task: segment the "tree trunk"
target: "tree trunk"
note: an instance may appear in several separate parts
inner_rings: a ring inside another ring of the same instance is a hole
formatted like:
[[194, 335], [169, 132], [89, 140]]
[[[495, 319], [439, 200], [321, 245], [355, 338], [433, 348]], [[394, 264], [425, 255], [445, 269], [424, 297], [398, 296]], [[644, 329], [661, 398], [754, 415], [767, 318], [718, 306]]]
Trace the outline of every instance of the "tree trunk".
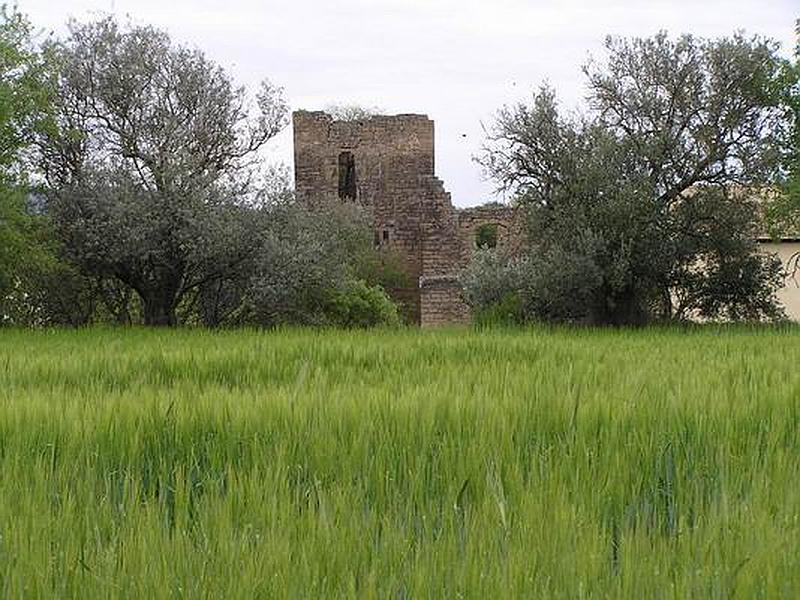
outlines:
[[171, 299], [166, 299], [160, 296], [143, 297], [144, 311], [144, 322], [145, 326], [170, 327], [177, 325], [174, 303]]
[[649, 320], [649, 314], [642, 306], [640, 300], [632, 290], [626, 290], [621, 292], [613, 293], [606, 288], [602, 288], [602, 299], [593, 311], [590, 320], [593, 325], [618, 327], [633, 326], [641, 326], [647, 324]]

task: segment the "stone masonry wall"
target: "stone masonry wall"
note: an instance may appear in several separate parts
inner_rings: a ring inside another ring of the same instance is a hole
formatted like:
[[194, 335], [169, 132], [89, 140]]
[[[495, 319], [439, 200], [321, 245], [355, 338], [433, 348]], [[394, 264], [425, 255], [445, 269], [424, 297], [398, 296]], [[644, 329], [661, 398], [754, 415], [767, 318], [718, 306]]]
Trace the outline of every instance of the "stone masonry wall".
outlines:
[[434, 177], [425, 179], [427, 195], [422, 209], [423, 217], [422, 274], [420, 278], [421, 310], [421, 326], [432, 326], [468, 322], [470, 315], [468, 307], [462, 298], [459, 274], [464, 265], [465, 252], [458, 228], [458, 217], [451, 201], [450, 194], [445, 191], [441, 181]]
[[376, 116], [368, 119], [344, 122], [335, 120], [324, 112], [297, 111], [293, 114], [296, 193], [299, 201], [312, 205], [319, 202], [338, 198], [339, 174], [339, 158], [342, 152], [351, 152], [355, 163], [357, 195], [354, 201], [366, 208], [372, 216], [376, 240], [381, 249], [400, 257], [413, 287], [387, 291], [402, 305], [406, 314], [412, 321], [419, 322], [420, 313], [418, 280], [422, 274], [422, 216], [420, 208], [423, 197], [427, 195], [424, 177], [434, 177], [434, 122], [422, 115]]

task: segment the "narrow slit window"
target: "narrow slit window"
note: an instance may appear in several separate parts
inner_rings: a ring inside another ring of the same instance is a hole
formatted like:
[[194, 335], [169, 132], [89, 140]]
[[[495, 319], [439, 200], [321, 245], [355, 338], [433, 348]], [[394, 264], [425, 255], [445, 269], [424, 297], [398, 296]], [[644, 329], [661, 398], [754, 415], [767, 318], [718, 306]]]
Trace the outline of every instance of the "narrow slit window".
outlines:
[[384, 242], [388, 242], [389, 240], [389, 231], [384, 229], [382, 232], [382, 238]]
[[338, 163], [338, 194], [340, 199], [345, 200], [355, 201], [357, 193], [357, 185], [355, 160], [352, 152], [346, 151], [340, 152]]

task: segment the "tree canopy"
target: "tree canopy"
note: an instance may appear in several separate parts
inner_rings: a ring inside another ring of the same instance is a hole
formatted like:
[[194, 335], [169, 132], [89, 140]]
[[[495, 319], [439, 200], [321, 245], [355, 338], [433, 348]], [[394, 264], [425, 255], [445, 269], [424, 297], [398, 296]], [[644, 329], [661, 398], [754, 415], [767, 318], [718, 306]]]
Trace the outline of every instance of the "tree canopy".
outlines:
[[50, 211], [71, 260], [87, 272], [116, 279], [135, 290], [142, 300], [145, 324], [175, 324], [177, 307], [185, 295], [234, 268], [251, 254], [254, 222], [241, 207], [260, 198], [258, 150], [287, 124], [287, 108], [280, 89], [265, 82], [253, 98], [224, 71], [200, 51], [174, 43], [165, 32], [146, 26], [120, 25], [110, 17], [95, 22], [70, 24], [70, 36], [52, 49], [59, 59], [58, 104], [58, 132], [45, 138], [41, 146], [41, 166], [47, 180]]
[[528, 213], [530, 247], [524, 259], [524, 274], [513, 292], [524, 297], [523, 310], [532, 318], [623, 324], [692, 316], [758, 319], [780, 315], [774, 294], [782, 273], [778, 261], [758, 251], [756, 239], [761, 224], [760, 192], [775, 182], [787, 120], [772, 92], [780, 79], [781, 61], [776, 44], [760, 38], [745, 38], [742, 34], [712, 41], [685, 35], [673, 40], [662, 32], [651, 38], [607, 38], [605, 61], [592, 61], [583, 68], [588, 82], [588, 105], [584, 113], [570, 117], [559, 111], [554, 91], [546, 87], [534, 95], [531, 103], [501, 108], [480, 161], [501, 188], [515, 192]]
[[38, 48], [34, 40], [34, 31], [29, 21], [16, 10], [3, 7], [0, 11], [0, 110], [0, 322], [4, 313], [3, 300], [13, 290], [22, 274], [21, 268], [27, 262], [41, 262], [49, 260], [49, 254], [41, 239], [40, 224], [29, 208], [28, 183], [28, 155], [35, 138], [52, 127], [52, 65], [47, 55]]

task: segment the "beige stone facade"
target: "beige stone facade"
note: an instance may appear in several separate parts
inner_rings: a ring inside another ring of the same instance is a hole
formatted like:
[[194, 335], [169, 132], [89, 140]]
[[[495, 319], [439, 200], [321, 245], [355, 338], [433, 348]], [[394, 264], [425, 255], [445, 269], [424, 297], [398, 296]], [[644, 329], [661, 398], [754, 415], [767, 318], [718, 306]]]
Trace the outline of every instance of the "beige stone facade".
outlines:
[[800, 256], [800, 240], [787, 239], [778, 241], [766, 240], [761, 240], [761, 248], [766, 253], [778, 255], [782, 263], [786, 274], [783, 287], [778, 292], [778, 298], [786, 310], [788, 318], [794, 321], [800, 321], [800, 269], [797, 263]]

